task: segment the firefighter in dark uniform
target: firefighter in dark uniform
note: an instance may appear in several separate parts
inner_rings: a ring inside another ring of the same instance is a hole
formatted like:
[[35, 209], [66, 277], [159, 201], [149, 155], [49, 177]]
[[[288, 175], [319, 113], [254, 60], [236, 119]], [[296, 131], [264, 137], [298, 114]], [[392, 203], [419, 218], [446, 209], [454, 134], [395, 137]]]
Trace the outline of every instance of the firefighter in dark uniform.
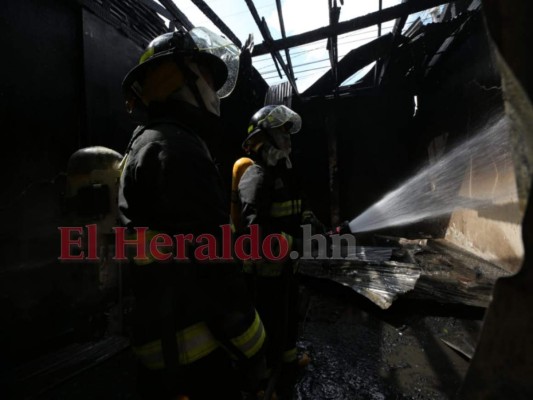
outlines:
[[[273, 233], [281, 235], [285, 238], [289, 248], [288, 252], [301, 250], [302, 224], [310, 223], [314, 216], [311, 211], [306, 210], [298, 185], [293, 175], [291, 161], [289, 157], [291, 150], [290, 135], [299, 131], [301, 127], [301, 117], [284, 105], [264, 107], [254, 114], [250, 121], [247, 137], [242, 147], [254, 161], [243, 174], [238, 184], [239, 199], [242, 207], [241, 220], [245, 228], [257, 223], [263, 237]], [[290, 398], [296, 374], [297, 358], [296, 342], [298, 333], [298, 286], [295, 275], [297, 263], [289, 257], [282, 262], [274, 262], [264, 259], [257, 261], [245, 261], [244, 269], [254, 297], [254, 301], [267, 330], [267, 362], [272, 375], [278, 372], [277, 393], [281, 398]]]
[[[134, 132], [126, 152], [119, 192], [119, 215], [122, 223], [135, 239], [135, 227], [147, 227], [147, 241], [159, 234], [175, 235], [184, 234], [210, 234], [220, 240], [222, 225], [229, 223], [228, 209], [229, 203], [209, 148], [214, 138], [220, 135], [219, 98], [229, 94], [233, 88], [237, 74], [239, 50], [224, 38], [204, 28], [194, 28], [188, 32], [179, 31], [159, 36], [150, 43], [139, 64], [128, 73], [123, 82], [123, 90], [128, 110], [144, 121]], [[132, 321], [133, 349], [139, 360], [139, 390], [144, 399], [173, 399], [183, 395], [193, 399], [240, 399], [243, 381], [251, 391], [264, 372], [263, 344], [265, 340], [265, 331], [249, 295], [240, 269], [235, 262], [199, 262], [192, 244], [184, 261], [176, 261], [171, 246], [158, 250], [172, 256], [169, 261], [163, 261], [149, 252], [146, 258], [133, 258], [130, 263], [135, 305]]]

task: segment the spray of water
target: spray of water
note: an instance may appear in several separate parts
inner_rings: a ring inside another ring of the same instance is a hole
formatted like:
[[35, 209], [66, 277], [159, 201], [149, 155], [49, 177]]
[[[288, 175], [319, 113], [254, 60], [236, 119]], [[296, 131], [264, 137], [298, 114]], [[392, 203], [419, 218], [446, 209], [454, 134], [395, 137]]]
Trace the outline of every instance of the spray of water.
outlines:
[[494, 183], [481, 193], [472, 193], [471, 187], [465, 191], [464, 186], [469, 180], [492, 176], [491, 182], [497, 181], [498, 173], [505, 166], [509, 167], [512, 163], [509, 148], [509, 123], [507, 118], [501, 116], [488, 124], [470, 139], [455, 148], [433, 163], [425, 167], [421, 171], [391, 192], [350, 222], [350, 228], [352, 232], [370, 231], [388, 227], [403, 225], [447, 214], [459, 207], [477, 209], [508, 199], [516, 195], [516, 187]]

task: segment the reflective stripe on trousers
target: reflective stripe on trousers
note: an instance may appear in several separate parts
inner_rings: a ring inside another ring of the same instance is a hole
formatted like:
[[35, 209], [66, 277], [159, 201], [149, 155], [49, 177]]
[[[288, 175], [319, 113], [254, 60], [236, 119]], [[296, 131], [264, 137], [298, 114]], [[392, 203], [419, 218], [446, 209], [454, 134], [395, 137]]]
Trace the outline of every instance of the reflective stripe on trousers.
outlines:
[[296, 361], [297, 357], [297, 351], [296, 347], [293, 347], [292, 349], [284, 351], [282, 355], [282, 361], [285, 363], [290, 363]]
[[[206, 356], [216, 349], [219, 345], [204, 322], [199, 322], [184, 329], [176, 333], [177, 346], [179, 355], [179, 364], [184, 365], [189, 364]], [[133, 349], [135, 354], [146, 367], [150, 369], [165, 369], [165, 364], [162, 351], [161, 339], [159, 339], [143, 345], [134, 347]]]
[[264, 327], [262, 322], [256, 310], [255, 312], [255, 317], [253, 322], [250, 326], [244, 333], [237, 337], [231, 339], [232, 344], [238, 348], [247, 358], [250, 358], [256, 354], [260, 350], [264, 343], [266, 335]]

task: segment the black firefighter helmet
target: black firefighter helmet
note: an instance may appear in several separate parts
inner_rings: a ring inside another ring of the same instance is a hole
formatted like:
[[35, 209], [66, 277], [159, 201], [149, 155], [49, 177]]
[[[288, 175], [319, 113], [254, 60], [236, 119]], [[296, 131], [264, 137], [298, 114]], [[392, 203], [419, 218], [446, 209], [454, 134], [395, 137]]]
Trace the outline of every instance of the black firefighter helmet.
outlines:
[[[124, 96], [127, 102], [133, 97], [142, 99], [145, 94], [145, 80], [149, 71], [153, 70], [169, 61], [173, 61], [175, 69], [169, 72], [164, 85], [169, 93], [184, 84], [183, 73], [183, 60], [188, 57], [192, 61], [205, 66], [209, 69], [213, 78], [214, 88], [220, 98], [228, 96], [235, 86], [238, 74], [240, 50], [225, 37], [218, 35], [203, 27], [196, 27], [189, 31], [181, 30], [161, 35], [157, 37], [149, 44], [139, 60], [139, 64], [128, 72], [122, 83], [122, 88]], [[172, 84], [167, 84], [170, 77]]]

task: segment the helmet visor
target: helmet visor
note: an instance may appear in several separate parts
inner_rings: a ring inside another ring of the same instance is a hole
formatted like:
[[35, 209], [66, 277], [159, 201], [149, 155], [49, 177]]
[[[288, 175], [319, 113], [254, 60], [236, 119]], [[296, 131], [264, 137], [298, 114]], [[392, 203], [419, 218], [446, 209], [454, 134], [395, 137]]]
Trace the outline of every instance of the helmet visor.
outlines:
[[283, 105], [279, 105], [273, 109], [265, 118], [263, 123], [263, 127], [269, 129], [276, 128], [286, 124], [288, 124], [287, 128], [290, 134], [294, 134], [298, 132], [301, 128], [302, 123], [301, 118], [299, 115], [287, 107]]
[[203, 27], [196, 27], [188, 32], [201, 52], [209, 53], [221, 59], [226, 65], [228, 72], [228, 76], [225, 83], [222, 86], [217, 92], [218, 96], [222, 98], [229, 96], [233, 90], [237, 81], [239, 69], [239, 60], [240, 52], [239, 48], [230, 41], [224, 37], [214, 33], [208, 29]]

